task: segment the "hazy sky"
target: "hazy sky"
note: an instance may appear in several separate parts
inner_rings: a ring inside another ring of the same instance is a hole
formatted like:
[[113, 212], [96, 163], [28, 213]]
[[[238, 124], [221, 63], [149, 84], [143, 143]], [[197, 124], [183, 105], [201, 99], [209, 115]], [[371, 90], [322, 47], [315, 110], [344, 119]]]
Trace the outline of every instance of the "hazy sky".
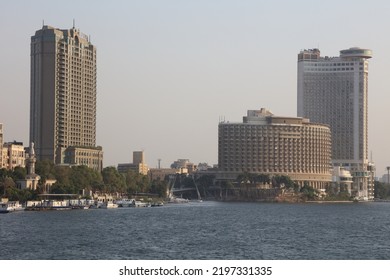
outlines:
[[296, 116], [297, 72], [297, 55], [301, 49], [319, 47], [323, 56], [339, 56], [339, 50], [357, 46], [374, 50], [369, 69], [369, 148], [377, 167], [377, 174], [382, 175], [390, 161], [390, 116], [387, 109], [390, 105], [390, 36], [390, 1], [324, 1], [198, 0], [78, 1], [10, 1], [0, 0], [0, 123], [4, 123], [4, 141], [23, 141], [27, 147], [29, 134], [30, 64], [30, 37], [44, 24], [63, 29], [71, 28], [75, 19], [77, 29], [91, 37], [91, 41], [97, 48], [98, 82], [97, 121], [97, 144], [104, 147], [104, 166], [132, 161], [132, 150], [144, 150], [149, 167], [156, 167], [158, 158], [162, 159], [161, 165], [166, 168], [177, 158], [189, 158], [193, 163], [205, 162], [216, 165], [218, 154], [218, 122], [221, 115], [229, 122], [240, 122], [248, 109], [269, 108], [275, 115]]

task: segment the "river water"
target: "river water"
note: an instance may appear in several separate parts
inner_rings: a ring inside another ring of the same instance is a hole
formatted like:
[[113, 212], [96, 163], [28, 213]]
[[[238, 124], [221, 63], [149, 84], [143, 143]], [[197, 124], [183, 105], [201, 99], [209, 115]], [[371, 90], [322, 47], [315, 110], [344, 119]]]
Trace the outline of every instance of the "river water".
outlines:
[[0, 215], [0, 259], [73, 259], [77, 260], [110, 259], [118, 260], [131, 259], [160, 259], [164, 260], [177, 259], [267, 259], [271, 260], [304, 259], [320, 260], [325, 259], [390, 259], [390, 203], [340, 203], [318, 204], [314, 203], [298, 204], [263, 203], [228, 203], [207, 201], [202, 203], [175, 204], [149, 208], [125, 208], [34, 212], [26, 211]]

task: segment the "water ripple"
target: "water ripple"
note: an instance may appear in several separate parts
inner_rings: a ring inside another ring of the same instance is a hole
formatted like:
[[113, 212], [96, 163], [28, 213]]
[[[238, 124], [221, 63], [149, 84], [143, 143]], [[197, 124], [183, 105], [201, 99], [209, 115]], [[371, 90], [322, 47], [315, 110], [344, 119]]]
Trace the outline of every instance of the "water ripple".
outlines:
[[389, 203], [323, 204], [281, 204], [204, 202], [181, 205], [171, 205], [155, 208], [129, 208], [125, 209], [33, 212], [12, 213], [0, 216], [0, 233], [2, 248], [1, 259], [116, 259], [283, 259], [390, 259], [390, 241], [387, 237], [390, 230]]

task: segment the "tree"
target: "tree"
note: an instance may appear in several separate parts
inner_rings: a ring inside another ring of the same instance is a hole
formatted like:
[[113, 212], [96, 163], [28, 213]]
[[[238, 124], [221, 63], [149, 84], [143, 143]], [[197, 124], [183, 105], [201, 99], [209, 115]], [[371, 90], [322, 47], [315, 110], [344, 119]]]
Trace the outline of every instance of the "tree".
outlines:
[[295, 184], [294, 181], [291, 180], [289, 176], [283, 175], [275, 175], [272, 179], [272, 183], [273, 187], [281, 188], [285, 188], [290, 189], [294, 188]]
[[374, 184], [374, 197], [377, 198], [382, 199], [386, 199], [390, 197], [390, 185], [388, 184], [377, 181], [375, 181]]
[[144, 175], [137, 172], [131, 171], [133, 170], [128, 170], [125, 177], [126, 187], [126, 189], [129, 194], [138, 193], [140, 192], [143, 193], [149, 192], [150, 185], [150, 181], [148, 177]]
[[14, 180], [14, 181], [18, 180], [25, 179], [27, 173], [26, 168], [18, 166], [17, 167], [16, 166], [12, 172], [12, 177]]
[[240, 188], [245, 187], [247, 189], [249, 188], [250, 184], [253, 184], [255, 176], [252, 174], [247, 172], [241, 173], [243, 174], [238, 175], [237, 180], [238, 183]]
[[44, 160], [40, 161], [37, 161], [35, 165], [35, 167], [36, 173], [40, 175], [42, 183], [43, 182], [45, 182], [47, 178], [48, 179], [56, 179], [55, 172], [55, 167], [54, 163], [48, 160]]
[[161, 178], [157, 178], [157, 179], [152, 181], [150, 188], [150, 192], [156, 194], [158, 194], [159, 197], [165, 197], [167, 192], [168, 184], [169, 183], [164, 180], [159, 179]]
[[201, 193], [203, 193], [203, 197], [207, 197], [207, 191], [208, 191], [210, 187], [214, 185], [214, 181], [215, 177], [214, 175], [202, 175], [195, 179], [195, 180], [197, 184], [198, 188]]
[[304, 182], [304, 186], [301, 188], [300, 192], [302, 193], [303, 197], [309, 200], [313, 200], [318, 196], [318, 192], [306, 182]]
[[9, 197], [10, 193], [12, 193], [15, 191], [12, 189], [16, 189], [16, 185], [13, 179], [9, 176], [6, 176], [1, 179], [0, 184], [1, 187], [4, 195], [6, 196], [4, 197]]
[[269, 184], [271, 181], [270, 176], [267, 174], [259, 174], [255, 176], [255, 181], [259, 183], [265, 184], [265, 183]]
[[[234, 189], [234, 185], [233, 185], [232, 181], [228, 180], [226, 181], [222, 181], [221, 184], [221, 192], [223, 188], [225, 191], [225, 198], [229, 197], [228, 196], [229, 189], [230, 190]], [[222, 192], [220, 195], [222, 199]]]
[[125, 188], [126, 184], [124, 176], [118, 172], [118, 170], [114, 167], [110, 166], [103, 169], [102, 174], [103, 181], [107, 191], [112, 192], [118, 192], [122, 193], [125, 192]]

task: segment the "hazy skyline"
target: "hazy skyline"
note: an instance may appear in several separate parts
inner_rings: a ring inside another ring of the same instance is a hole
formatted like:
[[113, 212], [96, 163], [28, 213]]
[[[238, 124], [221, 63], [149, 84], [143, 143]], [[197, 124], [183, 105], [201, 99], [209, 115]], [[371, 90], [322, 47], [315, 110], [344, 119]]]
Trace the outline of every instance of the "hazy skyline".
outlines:
[[98, 95], [97, 104], [97, 144], [104, 147], [104, 167], [132, 161], [132, 151], [144, 150], [149, 167], [156, 167], [158, 158], [162, 158], [161, 167], [167, 167], [177, 158], [189, 158], [193, 163], [206, 162], [211, 165], [217, 163], [218, 143], [218, 121], [220, 116], [231, 122], [240, 122], [248, 109], [268, 108], [276, 115], [297, 116], [297, 55], [301, 49], [320, 48], [322, 56], [338, 56], [340, 50], [356, 46], [374, 50], [369, 69], [369, 150], [377, 167], [378, 176], [386, 173], [385, 167], [390, 164], [388, 143], [390, 139], [386, 126], [390, 119], [386, 109], [390, 102], [387, 92], [390, 88], [388, 73], [390, 66], [390, 40], [384, 31], [390, 22], [388, 15], [390, 3], [386, 1], [340, 1], [178, 1], [65, 1], [4, 1], [0, 1], [0, 29], [1, 33], [0, 72], [1, 97], [0, 102], [0, 123], [4, 123], [4, 141], [23, 141], [27, 147], [29, 134], [30, 73], [30, 38], [43, 24], [62, 29], [71, 29], [75, 18], [75, 27], [91, 37], [91, 41], [97, 48]]

